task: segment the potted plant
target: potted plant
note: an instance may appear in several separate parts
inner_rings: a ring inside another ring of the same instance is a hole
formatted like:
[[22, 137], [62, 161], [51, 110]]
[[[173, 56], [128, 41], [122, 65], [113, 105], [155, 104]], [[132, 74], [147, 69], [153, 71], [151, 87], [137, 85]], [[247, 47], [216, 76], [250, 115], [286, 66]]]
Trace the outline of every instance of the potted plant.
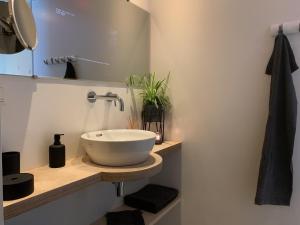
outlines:
[[165, 113], [171, 106], [169, 97], [167, 94], [168, 85], [170, 74], [164, 79], [157, 79], [156, 74], [154, 73], [143, 75], [132, 75], [127, 79], [127, 83], [128, 87], [133, 88], [140, 89], [140, 96], [142, 97], [143, 103], [142, 119], [143, 121], [143, 129], [150, 130], [151, 126], [151, 123], [155, 123], [157, 131], [163, 136], [164, 122]]

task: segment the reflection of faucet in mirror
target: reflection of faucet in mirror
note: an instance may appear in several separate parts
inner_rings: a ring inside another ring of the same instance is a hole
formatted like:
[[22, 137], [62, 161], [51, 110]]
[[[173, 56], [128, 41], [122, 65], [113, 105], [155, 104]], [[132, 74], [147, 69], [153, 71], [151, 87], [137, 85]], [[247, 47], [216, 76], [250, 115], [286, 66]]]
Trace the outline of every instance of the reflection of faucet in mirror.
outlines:
[[116, 107], [116, 102], [118, 102], [119, 103], [120, 111], [124, 112], [124, 103], [123, 99], [116, 94], [109, 92], [107, 94], [103, 95], [97, 95], [94, 91], [90, 91], [87, 96], [87, 98], [88, 102], [93, 103], [94, 103], [99, 99], [105, 100], [109, 102], [115, 101], [114, 102]]

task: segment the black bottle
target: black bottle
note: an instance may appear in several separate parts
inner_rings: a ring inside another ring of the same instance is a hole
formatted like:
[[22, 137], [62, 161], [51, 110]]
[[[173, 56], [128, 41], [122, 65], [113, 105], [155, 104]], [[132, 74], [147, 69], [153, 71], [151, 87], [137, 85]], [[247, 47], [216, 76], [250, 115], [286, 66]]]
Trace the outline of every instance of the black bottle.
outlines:
[[52, 168], [60, 168], [65, 166], [65, 145], [61, 144], [60, 139], [60, 137], [64, 134], [55, 134], [54, 137], [54, 144], [49, 147], [49, 167]]

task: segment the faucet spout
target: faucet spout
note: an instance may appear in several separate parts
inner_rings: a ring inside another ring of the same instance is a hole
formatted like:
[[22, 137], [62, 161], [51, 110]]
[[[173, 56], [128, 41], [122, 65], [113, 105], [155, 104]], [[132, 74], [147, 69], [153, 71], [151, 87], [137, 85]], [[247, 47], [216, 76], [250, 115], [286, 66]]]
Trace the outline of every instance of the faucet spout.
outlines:
[[125, 111], [125, 107], [124, 100], [122, 98], [118, 97], [119, 107], [121, 112], [124, 112]]
[[99, 99], [106, 100], [104, 101], [112, 102], [112, 100], [115, 104], [115, 106], [117, 101], [119, 104], [119, 108], [122, 113], [125, 109], [125, 106], [124, 101], [119, 95], [109, 92], [104, 95], [97, 95], [94, 91], [90, 91], [87, 96], [87, 98], [88, 102], [93, 103], [94, 103]]

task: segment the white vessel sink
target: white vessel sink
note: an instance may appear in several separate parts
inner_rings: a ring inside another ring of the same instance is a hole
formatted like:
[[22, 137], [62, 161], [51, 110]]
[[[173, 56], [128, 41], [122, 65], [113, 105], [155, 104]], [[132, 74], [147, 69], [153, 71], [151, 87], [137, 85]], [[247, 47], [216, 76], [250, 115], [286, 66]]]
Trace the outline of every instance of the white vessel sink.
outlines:
[[156, 135], [152, 132], [141, 130], [129, 130], [126, 129], [122, 130], [106, 130], [102, 131], [90, 132], [86, 133], [81, 136], [83, 143], [84, 148], [91, 160], [93, 162], [100, 165], [111, 166], [127, 166], [141, 163], [147, 160], [152, 149], [155, 143], [155, 139]]

